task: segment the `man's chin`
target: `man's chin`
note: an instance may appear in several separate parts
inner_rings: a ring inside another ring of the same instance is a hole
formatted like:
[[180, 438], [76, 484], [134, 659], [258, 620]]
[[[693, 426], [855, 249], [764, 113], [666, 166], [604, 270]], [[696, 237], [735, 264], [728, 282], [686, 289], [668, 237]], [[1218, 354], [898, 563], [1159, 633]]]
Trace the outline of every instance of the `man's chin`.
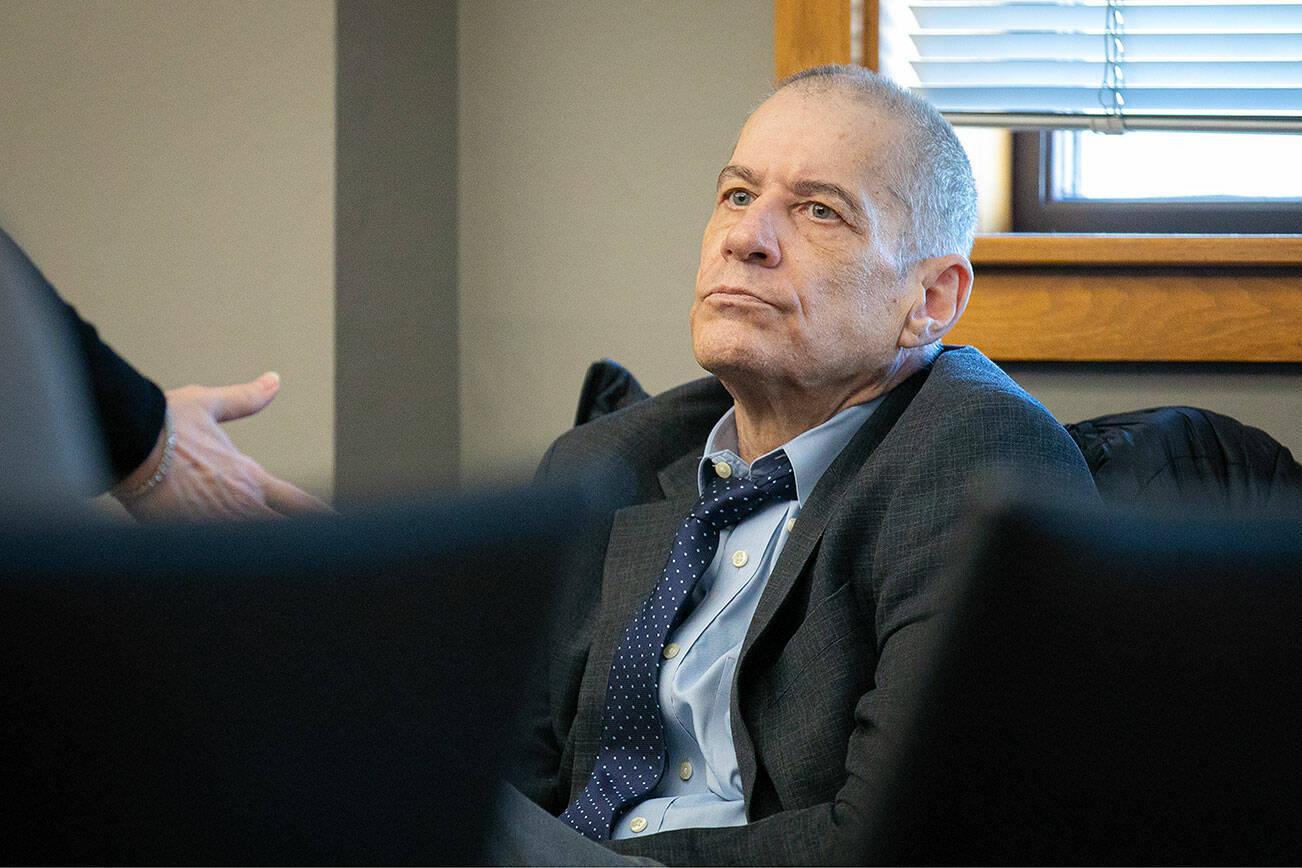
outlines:
[[725, 381], [732, 379], [753, 377], [762, 374], [768, 366], [768, 356], [747, 343], [737, 342], [723, 342], [695, 346], [696, 361], [701, 368]]

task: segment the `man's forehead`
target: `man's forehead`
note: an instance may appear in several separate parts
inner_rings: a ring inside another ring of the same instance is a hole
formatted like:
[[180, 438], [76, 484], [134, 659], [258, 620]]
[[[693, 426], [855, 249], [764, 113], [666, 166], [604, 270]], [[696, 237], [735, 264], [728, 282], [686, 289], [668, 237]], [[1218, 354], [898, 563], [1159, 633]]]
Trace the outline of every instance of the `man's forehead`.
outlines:
[[782, 89], [772, 94], [751, 113], [743, 129], [754, 121], [775, 117], [815, 115], [829, 120], [871, 127], [890, 119], [890, 114], [874, 99], [843, 86], [830, 85], [820, 86], [802, 86], [798, 83]]
[[865, 100], [834, 90], [799, 91], [789, 86], [770, 97], [748, 119], [720, 179], [731, 176], [757, 183], [763, 181], [827, 181], [854, 188], [874, 187], [896, 151], [896, 122]]

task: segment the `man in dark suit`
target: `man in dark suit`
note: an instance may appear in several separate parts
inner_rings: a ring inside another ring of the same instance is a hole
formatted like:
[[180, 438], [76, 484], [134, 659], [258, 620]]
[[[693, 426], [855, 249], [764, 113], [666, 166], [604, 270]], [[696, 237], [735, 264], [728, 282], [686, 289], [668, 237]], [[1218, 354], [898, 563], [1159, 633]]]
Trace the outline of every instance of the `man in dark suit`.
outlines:
[[822, 863], [855, 859], [892, 729], [919, 669], [922, 627], [937, 609], [936, 582], [953, 544], [968, 492], [994, 471], [1012, 471], [1061, 493], [1093, 496], [1090, 474], [1074, 443], [1046, 411], [975, 349], [942, 347], [940, 341], [964, 311], [973, 277], [968, 258], [975, 230], [975, 191], [968, 162], [949, 125], [927, 104], [861, 68], [830, 67], [795, 76], [752, 114], [719, 181], [713, 214], [705, 230], [691, 323], [696, 359], [712, 375], [571, 430], [553, 445], [538, 472], [542, 481], [598, 480], [608, 525], [581, 553], [529, 715], [530, 730], [511, 779], [521, 794], [561, 821], [539, 822], [513, 793], [499, 859], [599, 863], [633, 855], [673, 864]]

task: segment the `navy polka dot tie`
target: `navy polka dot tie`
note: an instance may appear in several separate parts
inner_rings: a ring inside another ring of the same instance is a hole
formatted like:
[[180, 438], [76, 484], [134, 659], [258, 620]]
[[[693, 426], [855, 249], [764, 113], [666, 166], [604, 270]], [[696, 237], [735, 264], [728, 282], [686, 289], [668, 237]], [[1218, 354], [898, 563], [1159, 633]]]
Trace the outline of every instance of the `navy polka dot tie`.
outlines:
[[796, 498], [793, 470], [784, 451], [756, 460], [749, 477], [733, 477], [728, 466], [714, 479], [679, 529], [661, 580], [631, 620], [616, 648], [607, 687], [602, 738], [593, 773], [585, 788], [561, 816], [562, 820], [589, 838], [600, 841], [609, 840], [614, 819], [629, 806], [645, 797], [658, 783], [665, 767], [665, 742], [656, 680], [666, 637], [690, 593], [716, 555], [721, 530], [739, 523], [765, 504]]

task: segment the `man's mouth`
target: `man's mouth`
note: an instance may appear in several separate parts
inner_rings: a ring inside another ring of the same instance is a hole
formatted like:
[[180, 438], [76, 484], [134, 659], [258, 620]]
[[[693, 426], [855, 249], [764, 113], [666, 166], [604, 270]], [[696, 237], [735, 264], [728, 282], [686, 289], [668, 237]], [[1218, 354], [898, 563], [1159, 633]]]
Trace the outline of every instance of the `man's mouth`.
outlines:
[[706, 299], [712, 299], [723, 303], [756, 304], [772, 306], [772, 303], [754, 293], [738, 287], [726, 286], [720, 286], [709, 291], [706, 295]]

